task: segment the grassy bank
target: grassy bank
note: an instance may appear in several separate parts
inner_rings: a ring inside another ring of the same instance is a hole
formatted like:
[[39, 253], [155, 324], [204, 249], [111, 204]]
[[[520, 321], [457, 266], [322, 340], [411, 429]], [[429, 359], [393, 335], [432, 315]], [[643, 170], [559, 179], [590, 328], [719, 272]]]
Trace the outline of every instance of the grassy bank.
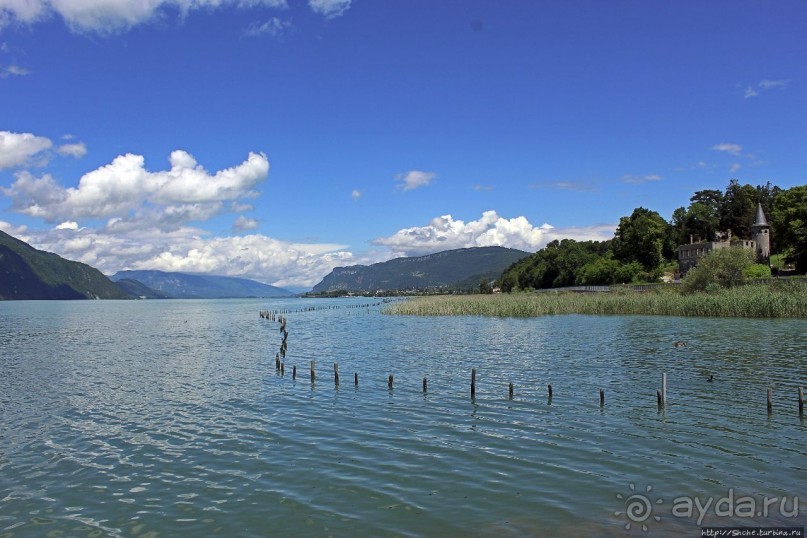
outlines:
[[487, 295], [419, 297], [392, 305], [385, 309], [384, 313], [402, 315], [475, 315], [501, 317], [528, 317], [564, 314], [621, 315], [637, 314], [650, 315], [722, 317], [780, 318], [807, 318], [807, 284], [799, 282], [758, 284], [710, 292], [683, 294], [677, 289], [662, 287], [657, 290], [642, 292], [622, 291], [606, 293], [522, 293]]

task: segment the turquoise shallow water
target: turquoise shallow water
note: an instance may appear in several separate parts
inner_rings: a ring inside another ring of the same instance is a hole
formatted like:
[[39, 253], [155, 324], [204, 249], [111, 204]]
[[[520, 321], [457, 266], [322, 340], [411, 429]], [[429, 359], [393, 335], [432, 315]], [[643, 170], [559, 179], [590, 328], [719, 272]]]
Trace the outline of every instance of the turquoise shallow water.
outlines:
[[[414, 318], [380, 315], [377, 307], [347, 308], [369, 300], [260, 300], [204, 301], [5, 302], [0, 312], [0, 537], [37, 536], [534, 536], [699, 536], [698, 515], [672, 514], [685, 498], [723, 502], [721, 514], [711, 508], [699, 524], [804, 526], [807, 519], [807, 427], [797, 411], [796, 389], [807, 382], [807, 322], [798, 320], [730, 320], [694, 318], [557, 316], [533, 319]], [[287, 309], [288, 349], [283, 376], [274, 367], [281, 340], [278, 323], [260, 319], [258, 311]], [[764, 501], [776, 498], [765, 514], [751, 516], [737, 507], [737, 498], [753, 499], [761, 513]], [[655, 399], [662, 372], [668, 372], [668, 407], [659, 413]], [[477, 397], [469, 396], [470, 369], [477, 368]], [[766, 388], [774, 389], [774, 411], [766, 414]], [[309, 380], [309, 361], [316, 360], [317, 382]], [[340, 386], [333, 383], [333, 362], [339, 362]], [[599, 407], [599, 388], [605, 389], [605, 407]], [[547, 400], [547, 383], [553, 384], [553, 400]], [[422, 393], [422, 377], [428, 377], [428, 393]], [[508, 399], [508, 383], [514, 383], [514, 399]]]

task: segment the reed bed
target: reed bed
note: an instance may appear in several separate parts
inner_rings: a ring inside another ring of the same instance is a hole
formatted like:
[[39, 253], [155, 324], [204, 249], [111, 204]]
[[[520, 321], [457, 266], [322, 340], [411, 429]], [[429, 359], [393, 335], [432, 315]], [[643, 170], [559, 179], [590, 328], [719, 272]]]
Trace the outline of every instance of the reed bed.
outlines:
[[556, 293], [521, 293], [486, 295], [417, 297], [388, 306], [382, 311], [386, 314], [432, 316], [454, 316], [529, 317], [566, 314], [612, 315], [654, 315], [677, 316], [766, 318], [807, 318], [807, 284], [799, 282], [758, 284], [707, 292], [684, 294], [677, 289], [662, 289], [642, 292], [626, 291], [591, 293], [562, 292]]

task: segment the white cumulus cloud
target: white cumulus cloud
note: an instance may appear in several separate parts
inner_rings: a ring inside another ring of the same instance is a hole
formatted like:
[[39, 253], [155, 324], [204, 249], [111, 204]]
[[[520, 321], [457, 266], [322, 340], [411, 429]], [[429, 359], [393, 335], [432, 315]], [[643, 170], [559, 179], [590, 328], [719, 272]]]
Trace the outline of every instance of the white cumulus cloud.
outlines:
[[351, 0], [309, 0], [308, 5], [314, 12], [324, 16], [327, 18], [335, 18], [345, 13], [351, 7]]
[[0, 0], [0, 24], [14, 20], [27, 24], [38, 22], [56, 14], [64, 20], [68, 27], [77, 32], [93, 32], [106, 35], [126, 30], [155, 19], [163, 18], [173, 10], [184, 16], [194, 10], [233, 7], [245, 9], [260, 7], [287, 8], [286, 0]]
[[132, 229], [126, 227], [113, 226], [100, 229], [74, 228], [70, 222], [57, 229], [26, 233], [25, 229], [16, 229], [7, 223], [0, 222], [0, 228], [40, 249], [56, 253], [65, 258], [89, 264], [108, 275], [123, 269], [140, 269], [203, 273], [250, 278], [265, 283], [281, 286], [314, 286], [335, 267], [360, 263], [373, 263], [387, 258], [360, 258], [345, 249], [345, 244], [303, 244], [286, 242], [259, 234], [225, 237], [209, 237], [202, 229], [187, 227], [166, 231], [156, 227]]
[[588, 228], [579, 228], [557, 229], [548, 224], [534, 226], [523, 216], [507, 219], [500, 216], [493, 210], [484, 212], [480, 219], [467, 222], [456, 220], [449, 214], [432, 219], [427, 225], [402, 229], [390, 236], [374, 239], [373, 244], [388, 247], [400, 255], [411, 256], [418, 256], [451, 249], [490, 246], [501, 246], [533, 252], [538, 250], [554, 239], [569, 238], [581, 240], [603, 240], [612, 238], [616, 226], [606, 225]]
[[63, 156], [71, 156], [77, 158], [83, 157], [87, 152], [86, 146], [83, 142], [74, 143], [64, 144], [58, 147], [56, 150], [57, 153]]
[[361, 197], [362, 196], [362, 192], [360, 190], [354, 189], [351, 193], [351, 197], [354, 201], [358, 201]]
[[146, 219], [137, 223], [114, 217], [101, 227], [80, 227], [76, 221], [67, 220], [50, 229], [31, 232], [24, 227], [0, 221], [0, 229], [29, 243], [34, 247], [94, 266], [108, 275], [123, 269], [154, 269], [168, 271], [195, 272], [244, 277], [279, 286], [313, 286], [337, 266], [368, 265], [403, 255], [415, 256], [455, 248], [498, 245], [530, 251], [538, 250], [554, 239], [571, 238], [578, 240], [605, 240], [613, 237], [615, 225], [559, 229], [547, 224], [535, 227], [523, 216], [510, 219], [501, 218], [495, 211], [487, 211], [476, 221], [464, 222], [447, 215], [433, 219], [427, 226], [403, 229], [389, 237], [377, 239], [374, 243], [383, 248], [363, 253], [352, 253], [345, 244], [293, 243], [258, 234], [224, 237], [213, 237], [203, 229], [185, 225], [168, 229]]
[[7, 131], [0, 131], [0, 169], [10, 168], [24, 166], [31, 162], [32, 157], [48, 149], [52, 146], [51, 140], [45, 137], [37, 136], [30, 133], [15, 133]]
[[709, 148], [715, 151], [724, 152], [736, 156], [740, 155], [742, 151], [742, 146], [737, 144], [729, 143], [720, 143], [715, 145]]
[[436, 173], [413, 170], [408, 172], [396, 175], [396, 178], [399, 182], [397, 187], [405, 191], [411, 190], [429, 185], [433, 179], [437, 177]]
[[257, 229], [258, 225], [258, 221], [256, 219], [250, 218], [240, 215], [236, 220], [233, 226], [233, 230], [238, 232]]
[[25, 76], [30, 74], [30, 70], [16, 65], [10, 65], [6, 67], [0, 66], [0, 78], [7, 78], [11, 76]]
[[294, 26], [290, 21], [281, 19], [277, 17], [272, 17], [272, 18], [262, 23], [254, 22], [248, 26], [244, 34], [249, 37], [257, 37], [263, 35], [268, 35], [275, 38], [280, 39], [289, 32], [294, 30]]
[[77, 222], [73, 221], [66, 221], [61, 223], [54, 228], [57, 230], [78, 230], [79, 226]]
[[24, 23], [28, 23], [33, 22], [44, 16], [48, 8], [48, 3], [44, 0], [0, 0], [0, 28], [2, 28], [2, 21], [14, 18]]
[[90, 218], [141, 219], [152, 223], [155, 219], [168, 225], [195, 220], [205, 220], [224, 210], [224, 201], [233, 202], [241, 198], [256, 196], [255, 186], [266, 178], [269, 171], [269, 162], [264, 154], [250, 153], [246, 161], [234, 167], [210, 174], [187, 152], [178, 149], [170, 154], [171, 170], [154, 172], [146, 170], [143, 156], [131, 154], [118, 156], [110, 163], [82, 176], [77, 187], [62, 187], [48, 174], [38, 178], [26, 171], [17, 173], [15, 183], [1, 191], [12, 200], [12, 210], [52, 222]]
[[28, 228], [24, 225], [14, 225], [5, 221], [0, 221], [0, 230], [8, 234], [21, 239], [21, 236], [26, 233]]

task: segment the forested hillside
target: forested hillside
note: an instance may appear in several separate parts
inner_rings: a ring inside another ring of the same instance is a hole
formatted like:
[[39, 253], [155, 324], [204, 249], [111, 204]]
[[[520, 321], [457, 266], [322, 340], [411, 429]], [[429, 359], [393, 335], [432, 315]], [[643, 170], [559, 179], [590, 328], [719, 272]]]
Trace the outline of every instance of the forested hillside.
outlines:
[[761, 205], [772, 227], [772, 252], [782, 254], [786, 263], [794, 264], [797, 271], [807, 272], [807, 185], [784, 190], [769, 183], [754, 186], [731, 180], [725, 190], [702, 190], [694, 193], [688, 206], [676, 208], [668, 222], [658, 212], [642, 207], [637, 208], [629, 215], [621, 218], [612, 240], [600, 242], [565, 240], [551, 242], [543, 249], [509, 267], [500, 277], [499, 283], [503, 290], [562, 287], [580, 285], [601, 285], [660, 281], [665, 266], [677, 262], [677, 246], [694, 241], [712, 241], [717, 232], [731, 232], [733, 238], [750, 240], [757, 204]]

